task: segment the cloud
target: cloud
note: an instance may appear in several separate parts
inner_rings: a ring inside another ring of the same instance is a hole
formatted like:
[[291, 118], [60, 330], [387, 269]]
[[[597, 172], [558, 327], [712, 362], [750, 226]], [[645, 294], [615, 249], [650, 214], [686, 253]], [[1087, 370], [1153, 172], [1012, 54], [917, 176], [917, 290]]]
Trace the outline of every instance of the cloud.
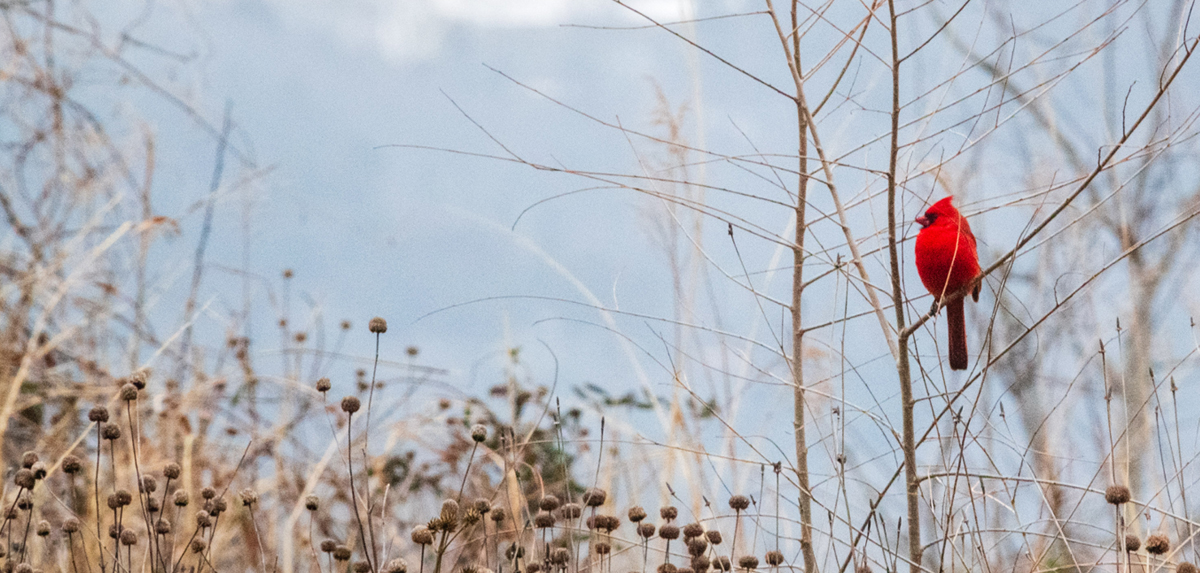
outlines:
[[[419, 61], [434, 57], [442, 51], [447, 32], [457, 27], [494, 28], [533, 28], [557, 26], [566, 23], [609, 24], [629, 24], [641, 19], [635, 14], [605, 0], [369, 0], [347, 1], [319, 0], [269, 0], [279, 15], [291, 25], [303, 27], [308, 32], [327, 30], [348, 46], [377, 52], [384, 58], [395, 61]], [[656, 19], [672, 20], [692, 11], [691, 0], [634, 0], [629, 4]]]

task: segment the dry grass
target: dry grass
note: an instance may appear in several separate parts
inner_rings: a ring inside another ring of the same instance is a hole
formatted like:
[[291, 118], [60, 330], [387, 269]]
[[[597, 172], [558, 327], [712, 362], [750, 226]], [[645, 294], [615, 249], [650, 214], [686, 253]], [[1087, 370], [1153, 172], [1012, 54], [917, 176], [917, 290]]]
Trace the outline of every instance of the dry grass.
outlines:
[[[219, 129], [136, 62], [148, 45], [107, 42], [82, 4], [5, 6], [3, 121], [12, 134], [0, 156], [0, 199], [9, 232], [0, 249], [0, 384], [4, 571], [317, 571], [703, 573], [708, 570], [953, 571], [1196, 571], [1195, 471], [1195, 327], [1179, 321], [1190, 298], [1200, 197], [1195, 134], [1200, 105], [1193, 97], [1191, 3], [1138, 4], [1084, 0], [1022, 27], [984, 6], [889, 2], [764, 5], [747, 14], [779, 50], [781, 88], [695, 40], [697, 26], [726, 26], [730, 17], [667, 26], [619, 2], [654, 33], [666, 34], [734, 78], [783, 98], [795, 113], [774, 123], [795, 132], [795, 150], [764, 150], [736, 124], [743, 150], [708, 149], [703, 101], [676, 106], [663, 88], [646, 131], [584, 115], [596, 131], [626, 142], [638, 164], [604, 173], [542, 164], [511, 154], [495, 158], [633, 193], [671, 284], [672, 314], [653, 318], [586, 298], [621, 345], [641, 391], [619, 395], [602, 386], [567, 388], [534, 378], [519, 345], [506, 349], [488, 395], [457, 394], [450, 372], [424, 363], [419, 349], [380, 356], [387, 321], [310, 323], [291, 305], [292, 270], [269, 280], [266, 302], [243, 294], [243, 307], [215, 321], [201, 294], [216, 202], [249, 194], [264, 173], [230, 139], [231, 117]], [[907, 219], [943, 192], [957, 194], [984, 241], [985, 303], [971, 309], [973, 368], [963, 378], [944, 372], [927, 298], [908, 296]], [[152, 96], [177, 108], [217, 150], [208, 196], [175, 217], [155, 211], [156, 137], [131, 115], [99, 116], [74, 95], [81, 79], [110, 87], [114, 99]], [[177, 317], [162, 318], [158, 247], [192, 226], [198, 232]], [[269, 335], [247, 336], [255, 304], [273, 309]], [[354, 380], [324, 378], [334, 362], [360, 366]], [[374, 348], [344, 347], [354, 328], [375, 335]], [[787, 411], [786, 427], [763, 427], [764, 412]], [[1077, 91], [1103, 104], [1083, 110]], [[1141, 32], [1136, 51], [1121, 39]], [[261, 350], [277, 336], [283, 352]]]

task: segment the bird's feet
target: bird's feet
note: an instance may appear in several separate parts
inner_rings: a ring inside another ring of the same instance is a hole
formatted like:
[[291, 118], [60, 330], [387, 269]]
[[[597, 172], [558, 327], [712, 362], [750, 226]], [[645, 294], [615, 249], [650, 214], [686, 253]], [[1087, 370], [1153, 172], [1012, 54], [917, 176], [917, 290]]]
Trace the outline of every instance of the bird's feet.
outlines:
[[934, 301], [931, 306], [929, 313], [930, 317], [936, 316], [936, 314], [939, 308], [939, 305], [937, 301]]

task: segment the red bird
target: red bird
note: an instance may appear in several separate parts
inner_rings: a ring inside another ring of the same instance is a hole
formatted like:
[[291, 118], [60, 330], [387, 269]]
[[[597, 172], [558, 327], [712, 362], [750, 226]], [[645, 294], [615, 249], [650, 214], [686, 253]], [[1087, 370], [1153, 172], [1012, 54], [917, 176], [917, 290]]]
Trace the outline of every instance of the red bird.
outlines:
[[[967, 221], [953, 205], [951, 197], [946, 197], [936, 203], [915, 221], [922, 227], [917, 235], [915, 245], [915, 261], [919, 275], [924, 285], [935, 298], [935, 304], [965, 288], [975, 280], [980, 273], [975, 238]], [[963, 296], [959, 296], [946, 302], [949, 337], [949, 357], [951, 370], [966, 370], [968, 362]], [[978, 302], [980, 285], [976, 283], [972, 292], [973, 299]]]

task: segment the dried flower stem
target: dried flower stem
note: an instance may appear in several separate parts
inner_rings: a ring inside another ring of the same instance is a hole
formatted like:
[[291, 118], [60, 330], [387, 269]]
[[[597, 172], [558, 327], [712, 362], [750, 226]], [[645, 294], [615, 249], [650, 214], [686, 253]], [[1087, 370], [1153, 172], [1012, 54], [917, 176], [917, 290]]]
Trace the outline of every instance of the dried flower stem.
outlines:
[[144, 520], [146, 524], [149, 538], [148, 542], [152, 555], [154, 552], [154, 524], [147, 507], [144, 497], [149, 497], [151, 492], [143, 492], [143, 479], [140, 469], [140, 465], [137, 444], [139, 433], [135, 431], [135, 427], [132, 407], [133, 401], [126, 401], [127, 415], [127, 421], [130, 431], [131, 454], [134, 461], [135, 469], [135, 475], [137, 482], [137, 496]]
[[[100, 479], [101, 457], [102, 447], [101, 422], [95, 422], [96, 427], [97, 443], [94, 485], [93, 484], [96, 512], [96, 534], [100, 550], [98, 551], [99, 559], [99, 566], [102, 572], [106, 570], [106, 565], [104, 557], [104, 552], [102, 548], [101, 517], [101, 510], [99, 497], [100, 493]], [[11, 538], [9, 545], [11, 547]]]
[[31, 528], [32, 518], [34, 512], [33, 499], [32, 494], [29, 499], [31, 504], [28, 510], [26, 510], [27, 516], [27, 521], [24, 534], [21, 543], [21, 562], [25, 562], [26, 553], [28, 546], [29, 533]]
[[323, 569], [315, 546], [313, 542], [313, 512], [309, 510], [309, 543], [313, 558], [313, 562], [318, 566], [318, 573], [323, 573]]
[[74, 573], [78, 573], [78, 571], [74, 553], [73, 542], [73, 533], [68, 532], [68, 546], [69, 556], [71, 564], [72, 570]]
[[465, 489], [465, 482], [467, 481], [479, 443], [473, 441], [473, 445], [467, 466], [466, 466], [458, 494], [458, 499], [462, 499], [462, 496]]
[[265, 558], [263, 550], [263, 541], [258, 529], [257, 522], [254, 510], [254, 504], [248, 505], [248, 507], [258, 549], [260, 560], [261, 571], [268, 571], [265, 564]]
[[347, 439], [348, 444], [347, 453], [349, 481], [352, 503], [359, 531], [360, 540], [365, 554], [364, 558], [372, 565], [372, 570], [375, 570], [368, 546], [368, 541], [359, 510], [356, 491], [354, 484], [354, 474], [352, 460], [352, 428], [353, 412], [348, 412]]
[[[369, 466], [368, 448], [370, 432], [370, 423], [373, 399], [373, 394], [376, 384], [376, 379], [381, 333], [376, 332], [376, 345], [370, 385], [368, 392], [368, 399], [366, 425], [366, 429], [364, 433], [364, 444], [363, 449], [364, 467]], [[372, 564], [372, 571], [376, 570], [375, 564], [376, 557], [375, 550], [376, 544], [371, 517], [372, 509], [370, 499], [369, 472], [365, 479], [367, 479], [366, 489], [368, 496], [366, 509], [368, 517], [367, 523], [368, 535], [370, 536], [371, 554], [368, 558], [368, 562]]]

